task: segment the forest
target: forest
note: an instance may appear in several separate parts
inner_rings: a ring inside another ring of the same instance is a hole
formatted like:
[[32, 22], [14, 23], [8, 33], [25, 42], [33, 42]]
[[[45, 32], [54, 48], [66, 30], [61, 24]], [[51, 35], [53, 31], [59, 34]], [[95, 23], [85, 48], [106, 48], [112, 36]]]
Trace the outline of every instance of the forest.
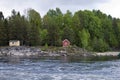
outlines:
[[107, 15], [99, 10], [91, 10], [93, 11], [87, 10], [82, 10], [76, 11], [73, 15], [71, 11], [67, 10], [66, 13], [63, 14], [61, 10], [58, 8], [54, 9], [49, 9], [49, 10], [42, 18], [40, 14], [40, 13], [33, 9], [28, 9], [26, 15], [21, 15], [19, 11], [12, 10], [11, 12], [11, 16], [4, 18], [4, 15], [1, 10], [0, 15], [0, 46], [8, 46], [9, 39], [10, 40], [20, 40], [22, 43], [22, 45], [29, 46], [43, 46], [47, 45], [50, 46], [54, 46], [58, 47], [62, 46], [62, 42], [64, 39], [68, 39], [71, 43], [72, 46], [76, 46], [92, 51], [101, 51], [116, 50], [120, 50], [120, 20], [119, 18], [115, 18], [110, 15]]

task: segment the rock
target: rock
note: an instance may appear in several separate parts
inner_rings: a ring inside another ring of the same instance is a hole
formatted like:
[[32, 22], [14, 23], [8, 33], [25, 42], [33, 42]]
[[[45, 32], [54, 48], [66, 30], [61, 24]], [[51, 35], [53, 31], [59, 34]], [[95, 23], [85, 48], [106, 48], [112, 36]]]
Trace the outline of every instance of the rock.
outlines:
[[29, 47], [19, 46], [21, 47], [8, 47], [0, 48], [0, 56], [16, 56], [23, 57], [36, 56], [37, 55], [38, 57], [41, 52], [41, 50], [37, 48]]
[[43, 51], [39, 48], [35, 47], [21, 46], [17, 47], [6, 47], [0, 48], [0, 56], [5, 57], [25, 57], [26, 59], [26, 57], [30, 58], [33, 57], [31, 58], [38, 57], [44, 57], [45, 56], [50, 57], [48, 56], [52, 57], [65, 56], [73, 56], [84, 57], [88, 57], [93, 56], [93, 55], [85, 50], [82, 49], [78, 47], [69, 47], [65, 48], [63, 47], [50, 50], [50, 49], [47, 51]]

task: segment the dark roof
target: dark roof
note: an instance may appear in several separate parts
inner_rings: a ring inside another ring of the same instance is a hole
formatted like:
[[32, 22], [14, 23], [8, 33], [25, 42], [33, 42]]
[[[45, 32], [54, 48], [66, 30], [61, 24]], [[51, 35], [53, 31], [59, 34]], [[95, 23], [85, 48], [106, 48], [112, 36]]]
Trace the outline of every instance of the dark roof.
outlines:
[[9, 40], [9, 42], [16, 42], [21, 40]]

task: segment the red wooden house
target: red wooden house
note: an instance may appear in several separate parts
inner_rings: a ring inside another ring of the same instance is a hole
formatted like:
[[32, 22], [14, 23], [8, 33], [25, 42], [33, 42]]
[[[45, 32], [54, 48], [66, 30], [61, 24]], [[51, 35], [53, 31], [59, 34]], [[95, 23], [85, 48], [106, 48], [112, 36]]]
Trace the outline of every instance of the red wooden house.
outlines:
[[70, 46], [70, 41], [67, 39], [63, 40], [62, 43], [63, 47], [67, 47]]

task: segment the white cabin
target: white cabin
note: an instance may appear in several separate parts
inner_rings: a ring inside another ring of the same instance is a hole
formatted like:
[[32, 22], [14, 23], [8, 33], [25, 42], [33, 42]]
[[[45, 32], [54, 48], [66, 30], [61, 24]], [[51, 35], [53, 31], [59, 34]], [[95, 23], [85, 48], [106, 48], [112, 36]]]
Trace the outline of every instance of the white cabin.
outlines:
[[20, 41], [18, 40], [10, 40], [9, 42], [9, 46], [20, 46]]

